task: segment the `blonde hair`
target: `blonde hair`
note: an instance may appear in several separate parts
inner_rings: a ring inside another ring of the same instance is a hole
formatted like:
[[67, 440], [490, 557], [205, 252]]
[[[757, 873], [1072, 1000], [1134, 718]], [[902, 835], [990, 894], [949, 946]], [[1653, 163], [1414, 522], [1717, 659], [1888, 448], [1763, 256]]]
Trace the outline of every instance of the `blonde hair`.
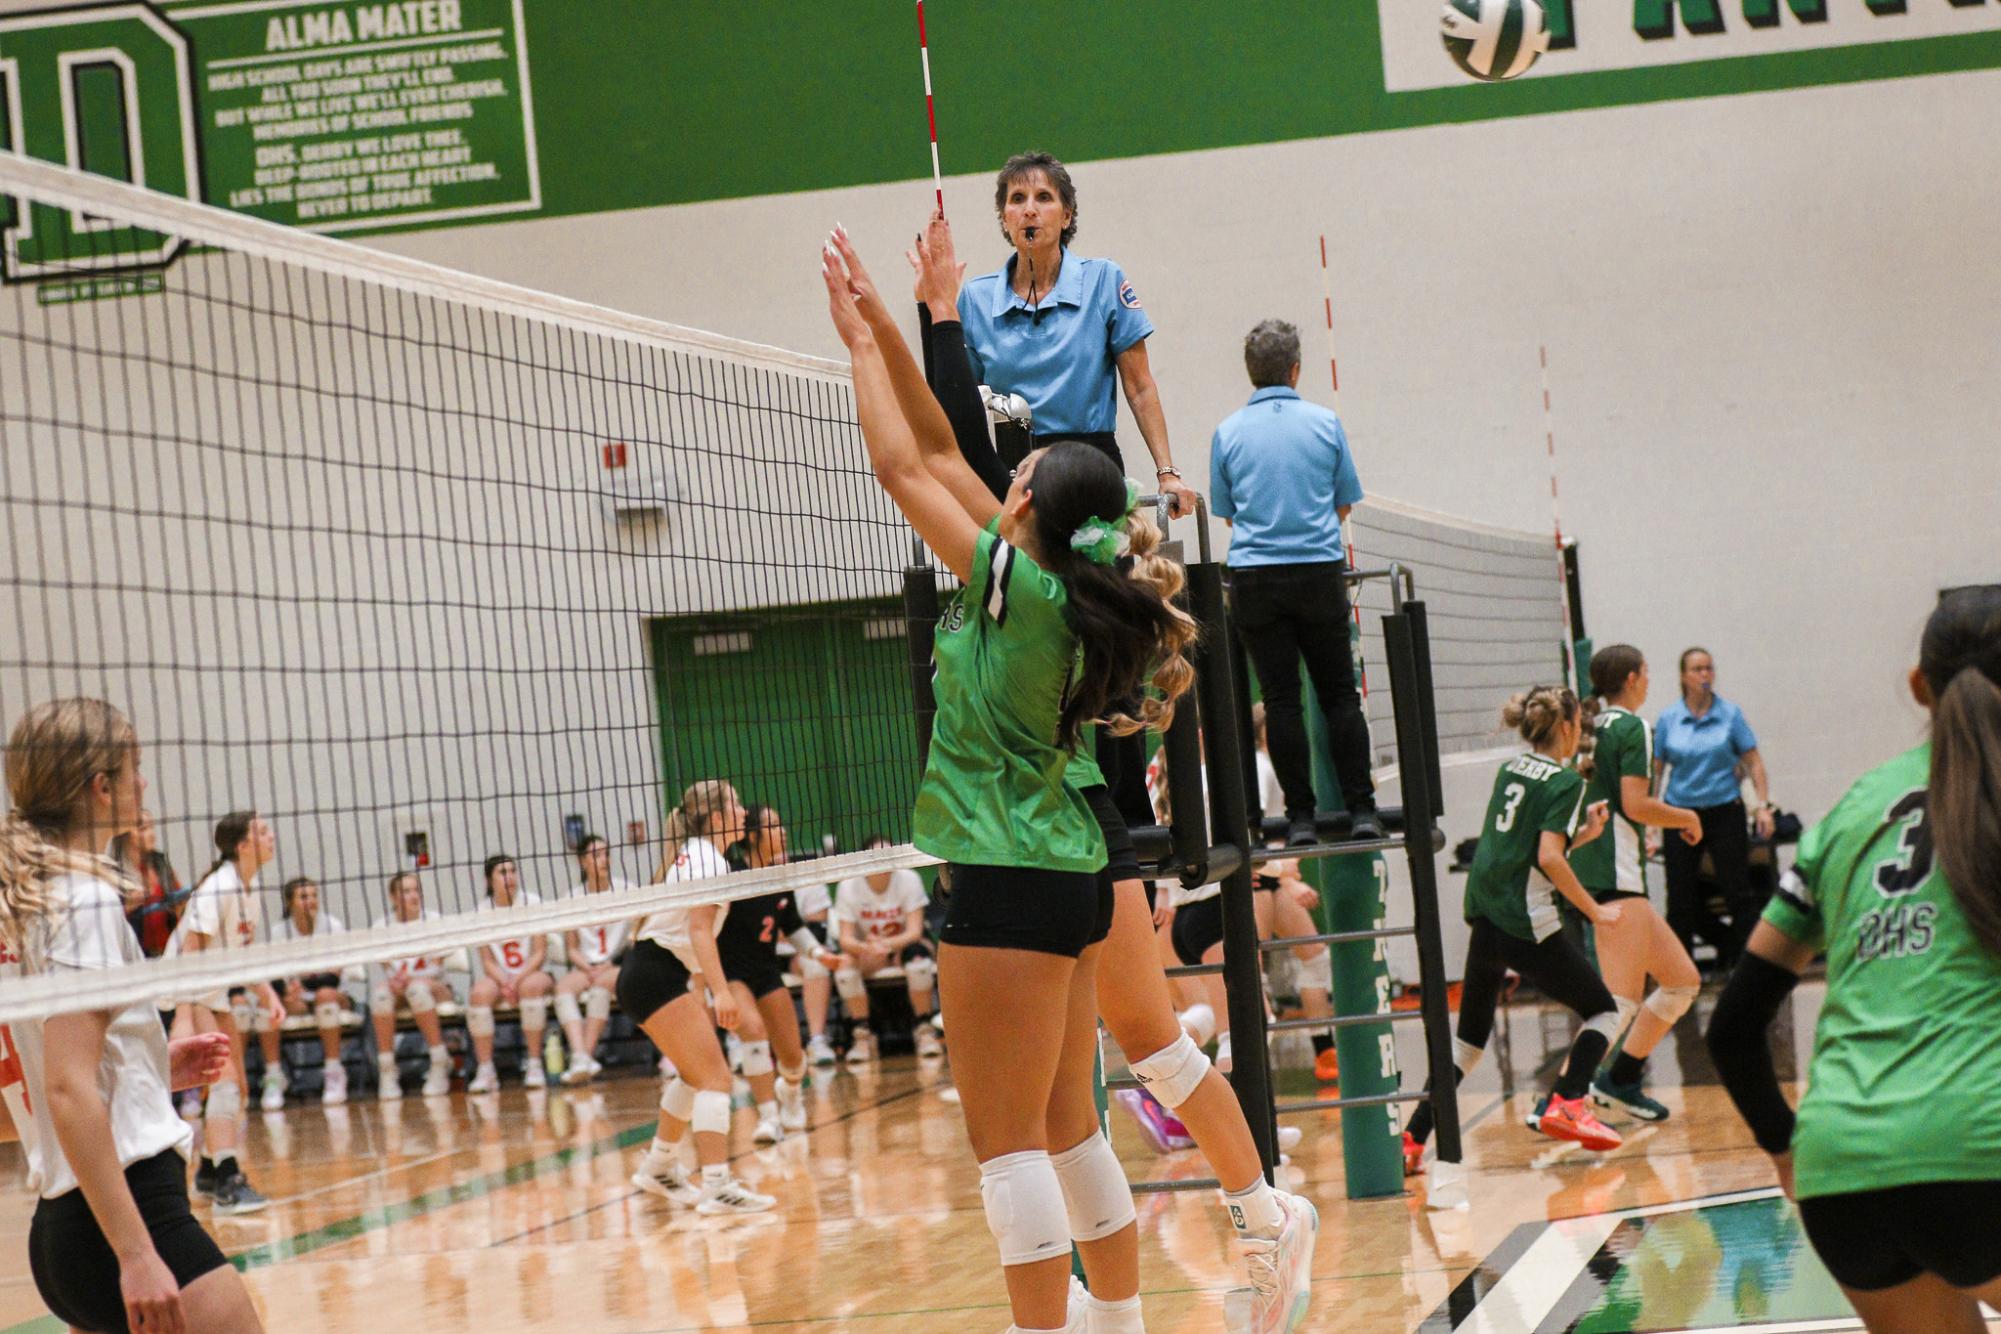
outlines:
[[669, 813], [664, 836], [663, 855], [654, 876], [655, 883], [664, 881], [687, 842], [702, 835], [710, 819], [736, 800], [736, 792], [726, 780], [712, 779], [697, 782], [684, 791], [679, 805]]
[[1579, 719], [1580, 705], [1577, 696], [1569, 687], [1542, 685], [1512, 696], [1501, 710], [1501, 721], [1505, 726], [1516, 729], [1523, 740], [1538, 749], [1553, 741], [1561, 724]]
[[105, 858], [64, 849], [54, 841], [81, 825], [86, 792], [96, 775], [118, 772], [132, 760], [139, 744], [134, 727], [115, 707], [98, 699], [70, 698], [37, 705], [18, 721], [8, 743], [4, 772], [12, 807], [0, 823], [0, 939], [19, 947], [27, 929], [50, 909], [49, 881], [66, 874], [81, 873], [108, 880], [125, 893], [137, 887], [127, 870]]
[[1157, 552], [1162, 536], [1152, 516], [1137, 508], [1127, 519], [1126, 532], [1133, 562], [1130, 577], [1157, 597], [1165, 610], [1165, 621], [1154, 643], [1158, 660], [1147, 681], [1153, 690], [1143, 698], [1138, 718], [1121, 712], [1111, 712], [1104, 720], [1113, 735], [1122, 736], [1145, 730], [1164, 731], [1171, 725], [1179, 697], [1194, 684], [1194, 668], [1185, 655], [1200, 631], [1192, 617], [1173, 602], [1186, 584], [1183, 566]]

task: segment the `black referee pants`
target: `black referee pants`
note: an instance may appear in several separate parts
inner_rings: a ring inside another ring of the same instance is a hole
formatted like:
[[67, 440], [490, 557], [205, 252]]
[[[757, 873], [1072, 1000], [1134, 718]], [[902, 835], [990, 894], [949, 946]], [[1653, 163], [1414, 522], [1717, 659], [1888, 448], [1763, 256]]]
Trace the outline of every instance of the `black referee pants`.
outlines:
[[[1665, 831], [1662, 840], [1666, 872], [1667, 921], [1685, 950], [1691, 950], [1698, 936], [1716, 948], [1720, 967], [1734, 965], [1766, 904], [1750, 876], [1748, 817], [1744, 802], [1737, 800], [1697, 810], [1703, 835], [1700, 845], [1691, 846], [1674, 830]], [[1705, 850], [1709, 854], [1715, 878], [1731, 920], [1726, 926], [1711, 910], [1700, 877], [1700, 864]]]

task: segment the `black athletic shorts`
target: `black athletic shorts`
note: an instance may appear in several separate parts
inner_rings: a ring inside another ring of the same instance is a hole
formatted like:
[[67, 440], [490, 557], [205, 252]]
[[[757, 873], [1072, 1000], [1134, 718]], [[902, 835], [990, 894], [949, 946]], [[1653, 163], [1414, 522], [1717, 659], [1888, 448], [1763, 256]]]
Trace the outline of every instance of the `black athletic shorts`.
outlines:
[[620, 969], [615, 993], [621, 1010], [635, 1024], [642, 1024], [660, 1009], [690, 992], [691, 974], [685, 965], [670, 951], [651, 940], [641, 940], [634, 943]]
[[[119, 1260], [97, 1224], [80, 1188], [36, 1203], [28, 1243], [31, 1272], [41, 1298], [57, 1318], [78, 1329], [124, 1334], [128, 1328], [121, 1296]], [[156, 1251], [181, 1288], [228, 1263], [220, 1248], [190, 1212], [185, 1160], [178, 1151], [169, 1150], [130, 1165], [124, 1174]]]
[[1928, 1272], [1957, 1288], [1975, 1288], [2001, 1276], [2001, 1233], [1994, 1225], [2001, 1212], [2001, 1181], [1963, 1181], [1900, 1186], [1874, 1191], [1814, 1197], [1798, 1201], [1799, 1213], [1813, 1247], [1839, 1284], [1861, 1291], [1877, 1291], [1897, 1286]]
[[338, 989], [341, 981], [340, 976], [334, 973], [320, 973], [306, 976], [300, 979], [301, 988], [309, 996], [321, 989]]
[[1208, 898], [1184, 905], [1176, 910], [1171, 929], [1171, 939], [1178, 957], [1184, 965], [1193, 966], [1201, 963], [1204, 953], [1224, 939], [1222, 897], [1220, 893]]
[[1644, 891], [1597, 888], [1586, 885], [1585, 890], [1595, 902], [1606, 903], [1637, 899], [1648, 899], [1649, 897]]
[[783, 964], [776, 952], [767, 946], [760, 945], [755, 948], [721, 952], [719, 956], [725, 978], [732, 982], [743, 984], [758, 1001], [773, 992], [785, 989]]
[[1106, 874], [1025, 868], [954, 864], [949, 868], [951, 891], [941, 942], [955, 946], [1019, 949], [1078, 958], [1085, 949], [1109, 936], [1115, 900], [1112, 880]]

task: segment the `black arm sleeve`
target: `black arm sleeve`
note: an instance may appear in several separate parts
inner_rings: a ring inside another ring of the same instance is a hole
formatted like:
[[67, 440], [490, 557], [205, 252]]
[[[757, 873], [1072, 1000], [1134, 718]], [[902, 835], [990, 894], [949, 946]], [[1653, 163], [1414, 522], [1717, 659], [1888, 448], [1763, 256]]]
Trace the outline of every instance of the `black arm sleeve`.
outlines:
[[778, 902], [776, 914], [777, 935], [783, 938], [789, 938], [795, 932], [804, 928], [805, 923], [798, 909], [796, 894], [787, 894]]
[[928, 361], [932, 390], [946, 414], [963, 458], [996, 499], [1004, 499], [1013, 478], [993, 446], [985, 409], [965, 346], [962, 322], [955, 320], [931, 323], [929, 330]]
[[1770, 1052], [1768, 1030], [1780, 1007], [1799, 981], [1795, 974], [1747, 951], [1738, 961], [1713, 1013], [1707, 1033], [1708, 1047], [1724, 1086], [1762, 1149], [1771, 1154], [1785, 1153], [1791, 1142], [1796, 1117], [1780, 1088]]

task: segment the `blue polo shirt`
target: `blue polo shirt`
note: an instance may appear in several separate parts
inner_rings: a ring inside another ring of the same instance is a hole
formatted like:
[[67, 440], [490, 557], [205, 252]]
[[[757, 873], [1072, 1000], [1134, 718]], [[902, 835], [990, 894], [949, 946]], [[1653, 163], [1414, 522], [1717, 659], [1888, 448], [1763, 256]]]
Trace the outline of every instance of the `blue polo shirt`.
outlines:
[[1002, 270], [967, 280], [957, 302], [974, 376], [994, 390], [1021, 394], [1030, 405], [1036, 435], [1112, 432], [1117, 424], [1116, 357], [1154, 332], [1135, 291], [1117, 264], [1109, 259], [1076, 257], [1065, 249], [1055, 286], [1033, 307], [1014, 292], [1012, 281], [1018, 257], [1011, 257]]
[[1655, 756], [1671, 768], [1663, 798], [1670, 805], [1699, 809], [1724, 805], [1741, 798], [1741, 785], [1735, 769], [1741, 757], [1759, 744], [1740, 707], [1722, 697], [1713, 695], [1710, 709], [1700, 718], [1694, 717], [1681, 699], [1662, 712], [1655, 729]]
[[1364, 497], [1344, 429], [1335, 412], [1302, 399], [1295, 390], [1280, 385], [1257, 389], [1246, 406], [1223, 421], [1212, 438], [1209, 506], [1216, 516], [1233, 520], [1227, 561], [1232, 568], [1342, 560], [1345, 556], [1337, 508], [1357, 503]]

